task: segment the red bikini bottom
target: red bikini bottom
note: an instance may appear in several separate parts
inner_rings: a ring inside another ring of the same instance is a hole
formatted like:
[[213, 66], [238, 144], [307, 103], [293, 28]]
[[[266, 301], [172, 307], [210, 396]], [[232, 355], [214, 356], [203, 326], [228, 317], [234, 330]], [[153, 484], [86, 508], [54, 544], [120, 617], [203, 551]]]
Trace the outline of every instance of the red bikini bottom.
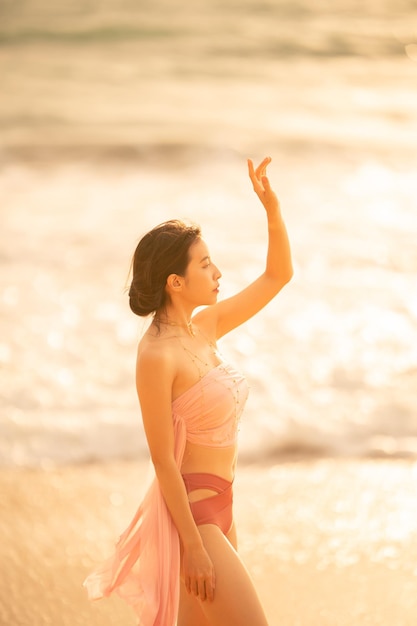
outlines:
[[215, 491], [217, 494], [194, 502], [190, 502], [190, 506], [192, 514], [197, 526], [205, 524], [216, 524], [225, 535], [230, 531], [233, 521], [232, 505], [233, 499], [232, 482], [213, 474], [207, 473], [190, 473], [182, 475], [185, 484], [187, 493], [200, 489], [209, 489]]

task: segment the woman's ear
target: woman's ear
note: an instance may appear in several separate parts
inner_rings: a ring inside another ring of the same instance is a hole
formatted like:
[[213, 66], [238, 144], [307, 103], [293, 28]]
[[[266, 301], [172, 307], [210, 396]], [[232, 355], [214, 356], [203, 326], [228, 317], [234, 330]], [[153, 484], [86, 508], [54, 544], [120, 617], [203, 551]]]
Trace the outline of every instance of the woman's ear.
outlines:
[[176, 292], [178, 292], [181, 288], [183, 283], [182, 282], [182, 277], [181, 277], [176, 274], [170, 274], [167, 279], [167, 281], [166, 285], [169, 291]]

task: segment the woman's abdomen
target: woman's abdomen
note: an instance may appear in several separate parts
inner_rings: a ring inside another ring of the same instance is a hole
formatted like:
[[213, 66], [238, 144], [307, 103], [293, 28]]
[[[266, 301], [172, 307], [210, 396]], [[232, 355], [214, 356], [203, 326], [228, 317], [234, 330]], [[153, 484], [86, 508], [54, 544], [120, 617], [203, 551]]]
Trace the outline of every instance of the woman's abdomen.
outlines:
[[209, 447], [187, 442], [184, 453], [183, 460], [180, 470], [181, 474], [198, 473], [208, 473], [217, 475], [232, 482], [234, 477], [237, 458], [237, 446], [235, 445], [224, 447]]

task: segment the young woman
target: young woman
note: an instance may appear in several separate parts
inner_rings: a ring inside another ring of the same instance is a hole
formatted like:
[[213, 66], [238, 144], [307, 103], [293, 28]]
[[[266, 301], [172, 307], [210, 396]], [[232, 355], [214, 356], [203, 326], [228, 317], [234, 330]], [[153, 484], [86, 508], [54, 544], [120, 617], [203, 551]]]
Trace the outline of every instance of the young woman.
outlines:
[[[138, 244], [133, 261], [133, 278], [129, 293], [131, 309], [140, 316], [154, 315], [151, 323], [139, 344], [137, 360], [137, 388], [145, 431], [156, 476], [132, 522], [118, 542], [115, 555], [97, 571], [89, 576], [85, 583], [92, 600], [116, 591], [132, 605], [142, 626], [267, 626], [267, 621], [250, 578], [237, 552], [236, 535], [232, 509], [232, 488], [237, 456], [236, 440], [238, 423], [247, 395], [247, 385], [241, 374], [222, 360], [216, 348], [218, 339], [247, 320], [265, 306], [292, 277], [292, 269], [289, 242], [277, 198], [265, 173], [271, 158], [265, 158], [257, 168], [248, 160], [249, 175], [254, 189], [265, 209], [268, 223], [268, 246], [265, 270], [255, 281], [235, 296], [217, 302], [221, 272], [212, 260], [199, 228], [175, 220], [164, 223], [147, 233]], [[202, 305], [206, 306], [193, 316], [193, 311]]]

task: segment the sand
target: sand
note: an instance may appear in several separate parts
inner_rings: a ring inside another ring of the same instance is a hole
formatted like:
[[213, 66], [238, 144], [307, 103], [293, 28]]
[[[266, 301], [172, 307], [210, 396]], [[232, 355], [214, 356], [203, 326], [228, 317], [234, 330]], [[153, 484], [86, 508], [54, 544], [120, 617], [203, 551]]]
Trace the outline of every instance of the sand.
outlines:
[[[417, 613], [417, 463], [412, 461], [309, 459], [288, 459], [277, 465], [240, 466], [236, 480], [235, 513], [238, 524], [240, 551], [252, 575], [272, 626], [360, 626], [364, 625], [415, 626]], [[81, 582], [94, 564], [109, 553], [115, 540], [129, 520], [142, 493], [143, 478], [147, 473], [147, 463], [110, 463], [44, 470], [23, 470], [3, 469], [0, 473], [1, 510], [0, 523], [0, 561], [1, 565], [0, 626], [133, 626], [135, 621], [129, 609], [117, 598], [89, 604]]]

